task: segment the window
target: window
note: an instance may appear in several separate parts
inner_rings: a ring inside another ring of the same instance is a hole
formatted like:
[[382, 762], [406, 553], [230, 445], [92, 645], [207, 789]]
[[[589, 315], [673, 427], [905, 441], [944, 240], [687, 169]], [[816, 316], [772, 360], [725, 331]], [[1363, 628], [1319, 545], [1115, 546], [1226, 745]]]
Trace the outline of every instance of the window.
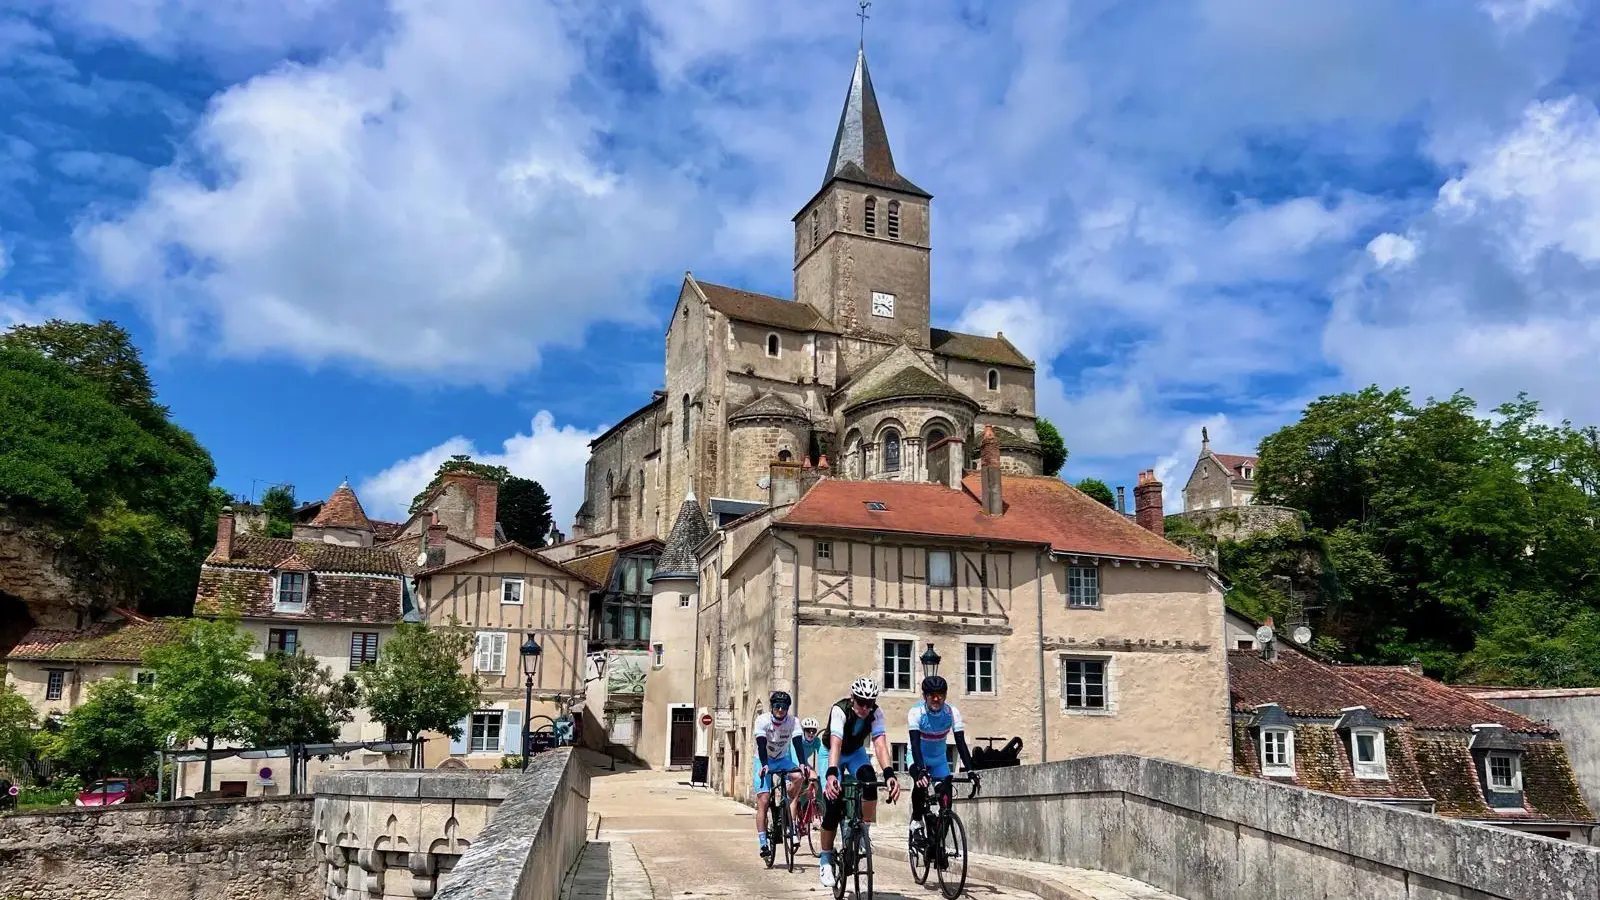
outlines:
[[276, 598], [276, 606], [278, 610], [289, 611], [303, 611], [306, 600], [306, 573], [292, 572], [283, 572], [278, 574], [278, 586]]
[[768, 357], [776, 358], [780, 356], [780, 350], [781, 348], [779, 336], [774, 333], [768, 335], [766, 339], [766, 353]]
[[887, 639], [883, 641], [883, 686], [885, 690], [911, 691], [912, 687], [913, 642], [909, 640]]
[[1100, 596], [1098, 580], [1098, 568], [1092, 567], [1071, 566], [1068, 572], [1068, 588], [1069, 606], [1077, 608], [1098, 608], [1100, 604]]
[[879, 501], [864, 501], [866, 506], [869, 511], [886, 511], [887, 507], [886, 503]]
[[1063, 658], [1062, 663], [1062, 700], [1064, 708], [1070, 711], [1103, 711], [1107, 709], [1106, 674], [1106, 660], [1096, 660]]
[[664, 664], [664, 645], [661, 643], [656, 643], [652, 645], [652, 664], [654, 668], [661, 668]]
[[683, 446], [687, 449], [690, 437], [690, 397], [686, 394], [682, 397], [681, 406], [681, 435]]
[[1240, 639], [1236, 641], [1236, 649], [1241, 650], [1250, 650], [1254, 649], [1254, 641], [1250, 639]]
[[155, 673], [146, 671], [136, 672], [136, 684], [141, 687], [148, 687], [154, 685], [156, 678]]
[[900, 470], [901, 464], [901, 445], [900, 436], [897, 431], [888, 430], [883, 437], [883, 471], [888, 472], [896, 472]]
[[504, 714], [499, 711], [485, 711], [473, 714], [471, 722], [470, 751], [492, 753], [501, 751], [502, 745], [501, 734]]
[[643, 595], [619, 595], [606, 597], [601, 609], [600, 638], [605, 641], [633, 644], [642, 651], [650, 636], [652, 611], [650, 597]]
[[820, 243], [820, 214], [818, 210], [813, 210], [811, 217], [811, 242], [813, 249]]
[[994, 665], [994, 645], [986, 643], [968, 643], [966, 647], [966, 692], [970, 694], [986, 694], [995, 692]]
[[520, 578], [503, 578], [501, 584], [501, 603], [506, 604], [523, 604], [523, 597], [524, 581]]
[[680, 595], [679, 608], [689, 608], [691, 605], [691, 596], [687, 593]]
[[1352, 732], [1352, 760], [1354, 772], [1357, 778], [1370, 779], [1387, 779], [1384, 739], [1382, 732], [1375, 729], [1357, 730]]
[[298, 650], [298, 629], [270, 629], [267, 644], [267, 653], [280, 653], [286, 655], [294, 655]]
[[1245, 480], [1251, 480], [1253, 477], [1253, 469], [1246, 465], [1242, 470], [1242, 475]]
[[351, 637], [350, 656], [350, 668], [354, 670], [362, 666], [375, 663], [378, 657], [378, 647], [379, 635], [375, 632], [353, 632]]
[[1261, 739], [1261, 759], [1263, 774], [1267, 776], [1280, 777], [1293, 777], [1295, 773], [1293, 753], [1293, 732], [1288, 729], [1263, 729]]
[[887, 218], [887, 234], [890, 239], [900, 239], [900, 204], [898, 200], [893, 200], [888, 203]]
[[645, 489], [645, 478], [643, 470], [641, 469], [637, 471], [636, 479], [635, 506], [635, 517], [642, 520], [644, 513]]
[[793, 455], [791, 451], [787, 449], [781, 449], [778, 454], [778, 460], [781, 462], [788, 462], [792, 461]]
[[59, 700], [63, 698], [66, 672], [62, 670], [47, 670], [47, 683], [46, 700]]
[[948, 587], [953, 586], [953, 555], [951, 551], [945, 550], [929, 550], [928, 555], [928, 564], [927, 579], [930, 587]]
[[911, 757], [909, 751], [909, 744], [902, 742], [891, 742], [890, 746], [891, 754], [890, 752], [891, 765], [907, 768], [911, 765]]
[[1500, 792], [1517, 792], [1521, 790], [1520, 766], [1517, 756], [1507, 753], [1489, 753], [1487, 760], [1490, 790]]
[[831, 541], [819, 541], [815, 543], [815, 558], [820, 563], [828, 563], [830, 568], [833, 557]]
[[866, 234], [871, 235], [875, 235], [877, 230], [877, 204], [876, 197], [866, 197], [864, 208], [864, 229]]
[[504, 673], [507, 641], [507, 635], [503, 632], [478, 632], [477, 637], [477, 645], [474, 663], [474, 671], [497, 673]]
[[998, 392], [1000, 385], [1000, 377], [997, 369], [989, 369], [987, 375], [987, 387], [990, 392]]

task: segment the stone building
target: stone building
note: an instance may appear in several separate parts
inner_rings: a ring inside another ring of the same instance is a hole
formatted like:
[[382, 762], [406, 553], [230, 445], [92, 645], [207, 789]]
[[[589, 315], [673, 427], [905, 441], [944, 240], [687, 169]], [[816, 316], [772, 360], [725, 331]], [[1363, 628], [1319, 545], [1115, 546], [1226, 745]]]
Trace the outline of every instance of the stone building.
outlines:
[[1558, 730], [1431, 679], [1408, 667], [1333, 665], [1275, 641], [1260, 650], [1230, 650], [1228, 658], [1233, 719], [1235, 772], [1322, 791], [1587, 844], [1595, 825], [1594, 815], [1581, 796], [1568, 753]]
[[1202, 428], [1202, 441], [1199, 455], [1184, 488], [1185, 512], [1251, 505], [1256, 492], [1255, 475], [1259, 457], [1216, 453], [1211, 450], [1207, 428]]
[[700, 728], [696, 725], [695, 692], [698, 566], [695, 551], [711, 534], [710, 524], [696, 497], [691, 493], [681, 506], [651, 580], [653, 613], [650, 661], [642, 713], [640, 739], [635, 751], [653, 767], [680, 768], [690, 766], [695, 755], [703, 750]]
[[952, 332], [931, 326], [931, 195], [897, 172], [863, 53], [854, 69], [822, 185], [795, 215], [792, 300], [704, 282], [686, 273], [665, 334], [664, 390], [592, 442], [583, 502], [574, 520], [575, 537], [616, 530], [621, 542], [666, 532], [682, 498], [762, 500], [770, 460], [834, 460], [834, 478], [907, 481], [946, 480], [932, 464], [938, 448], [957, 475], [968, 467], [978, 428], [996, 426], [1007, 472], [1037, 475], [1043, 466], [1035, 428], [1035, 365], [1004, 337]]
[[88, 699], [88, 687], [101, 679], [117, 677], [130, 678], [143, 683], [154, 676], [141, 668], [144, 652], [173, 639], [175, 619], [152, 619], [130, 610], [115, 607], [88, 626], [74, 629], [39, 627], [31, 629], [5, 657], [4, 681], [29, 702], [40, 721], [64, 715]]
[[[919, 697], [922, 653], [933, 645], [975, 745], [1021, 737], [1024, 763], [1098, 753], [1138, 753], [1225, 771], [1230, 755], [1222, 595], [1213, 572], [1159, 535], [1161, 516], [1146, 511], [1144, 528], [1057, 479], [1004, 473], [996, 435], [986, 428], [982, 468], [951, 485], [834, 478], [804, 462], [772, 463], [770, 506], [712, 535], [699, 549], [694, 702], [714, 723], [703, 737], [714, 784], [736, 797], [749, 791], [750, 727], [772, 689], [788, 690], [795, 698], [795, 714], [819, 716], [862, 674], [878, 679], [897, 754], [905, 747], [904, 716]], [[1143, 502], [1161, 489], [1153, 477], [1141, 483]]]

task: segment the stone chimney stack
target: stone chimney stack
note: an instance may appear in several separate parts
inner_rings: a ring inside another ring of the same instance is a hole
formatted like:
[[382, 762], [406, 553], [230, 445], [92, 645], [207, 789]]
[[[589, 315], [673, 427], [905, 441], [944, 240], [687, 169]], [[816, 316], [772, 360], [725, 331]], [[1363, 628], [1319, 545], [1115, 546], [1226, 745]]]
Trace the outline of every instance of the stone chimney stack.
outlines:
[[212, 556], [218, 559], [226, 560], [231, 558], [236, 526], [235, 515], [231, 505], [223, 508], [218, 517], [217, 524], [216, 544]]
[[804, 493], [801, 480], [802, 464], [792, 461], [772, 460], [769, 464], [768, 505], [774, 507], [796, 503]]
[[439, 522], [437, 513], [430, 513], [430, 522], [426, 530], [424, 548], [427, 558], [425, 565], [428, 569], [445, 563], [446, 559], [446, 549], [448, 528]]
[[1119, 514], [1126, 515], [1127, 508], [1126, 505], [1126, 490], [1124, 485], [1118, 485], [1116, 489], [1116, 509]]
[[983, 510], [986, 515], [998, 516], [1004, 514], [1004, 505], [1002, 475], [999, 442], [992, 425], [985, 425], [980, 447], [980, 456], [982, 499]]
[[498, 484], [488, 479], [479, 479], [475, 486], [475, 501], [474, 542], [486, 548], [492, 548], [496, 545], [495, 529], [498, 519]]
[[1138, 482], [1134, 490], [1135, 506], [1135, 519], [1137, 524], [1157, 535], [1164, 535], [1164, 509], [1162, 496], [1163, 484], [1157, 479], [1154, 470], [1146, 470], [1139, 473]]

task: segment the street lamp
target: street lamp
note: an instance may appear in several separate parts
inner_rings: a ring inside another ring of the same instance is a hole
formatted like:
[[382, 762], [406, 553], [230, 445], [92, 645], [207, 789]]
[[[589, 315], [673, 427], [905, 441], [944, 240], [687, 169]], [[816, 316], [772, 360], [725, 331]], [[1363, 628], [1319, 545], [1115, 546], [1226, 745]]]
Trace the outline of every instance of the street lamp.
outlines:
[[932, 642], [930, 642], [920, 659], [925, 677], [936, 675], [941, 661], [941, 657], [936, 651]]
[[531, 717], [531, 701], [542, 648], [530, 633], [520, 649], [520, 654], [526, 687], [522, 742], [522, 771], [526, 771], [530, 757]]

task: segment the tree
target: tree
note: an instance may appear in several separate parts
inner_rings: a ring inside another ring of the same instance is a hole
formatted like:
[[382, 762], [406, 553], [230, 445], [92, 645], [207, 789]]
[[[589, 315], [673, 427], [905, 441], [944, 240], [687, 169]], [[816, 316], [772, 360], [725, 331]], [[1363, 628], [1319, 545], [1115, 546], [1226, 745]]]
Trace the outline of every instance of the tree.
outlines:
[[7, 348], [32, 351], [58, 361], [75, 373], [96, 385], [113, 404], [152, 421], [165, 419], [167, 410], [155, 402], [155, 392], [138, 350], [127, 331], [108, 319], [93, 324], [52, 319], [40, 325], [19, 325], [0, 335], [0, 349]]
[[350, 674], [334, 679], [331, 669], [302, 654], [270, 653], [252, 666], [251, 676], [260, 699], [261, 716], [250, 723], [244, 732], [244, 740], [257, 747], [328, 743], [337, 740], [342, 724], [353, 720], [352, 710], [358, 698], [358, 680]]
[[510, 475], [505, 466], [496, 466], [475, 462], [467, 454], [457, 454], [440, 464], [433, 478], [413, 499], [408, 509], [408, 514], [415, 514], [421, 507], [425, 499], [442, 481], [444, 475], [455, 472], [461, 472], [478, 476], [502, 485]]
[[1048, 419], [1041, 417], [1036, 420], [1036, 430], [1040, 443], [1043, 459], [1043, 474], [1049, 476], [1058, 476], [1068, 456], [1068, 451], [1058, 430]]
[[531, 549], [545, 546], [553, 523], [550, 496], [538, 482], [516, 476], [509, 476], [499, 489], [498, 516], [507, 538]]
[[1108, 507], [1115, 509], [1115, 497], [1112, 490], [1106, 483], [1099, 479], [1090, 477], [1080, 480], [1076, 485], [1077, 489]]
[[52, 762], [87, 781], [114, 775], [132, 777], [148, 774], [155, 769], [155, 753], [164, 746], [165, 733], [154, 716], [149, 692], [125, 678], [108, 678], [90, 685], [86, 702], [67, 713], [60, 731], [50, 743], [48, 753]]
[[376, 663], [362, 668], [359, 673], [362, 696], [372, 718], [414, 742], [424, 730], [444, 733], [457, 740], [463, 735], [460, 723], [477, 707], [479, 692], [477, 680], [463, 669], [474, 653], [475, 641], [472, 633], [454, 628], [434, 629], [419, 623], [399, 624]]
[[36, 719], [31, 706], [26, 699], [8, 683], [0, 678], [0, 768], [4, 768], [15, 776], [19, 776], [27, 769], [33, 745], [32, 734]]
[[240, 632], [233, 620], [187, 620], [179, 626], [177, 639], [147, 652], [144, 663], [155, 675], [152, 696], [157, 721], [182, 740], [203, 740], [207, 756], [204, 766], [203, 791], [210, 792], [212, 765], [210, 755], [218, 740], [240, 739], [259, 726], [263, 702], [256, 683], [250, 676], [255, 666], [250, 655], [255, 642], [250, 635]]
[[296, 500], [292, 485], [274, 485], [263, 492], [260, 502], [261, 507], [266, 516], [266, 536], [270, 538], [292, 538], [295, 519]]

